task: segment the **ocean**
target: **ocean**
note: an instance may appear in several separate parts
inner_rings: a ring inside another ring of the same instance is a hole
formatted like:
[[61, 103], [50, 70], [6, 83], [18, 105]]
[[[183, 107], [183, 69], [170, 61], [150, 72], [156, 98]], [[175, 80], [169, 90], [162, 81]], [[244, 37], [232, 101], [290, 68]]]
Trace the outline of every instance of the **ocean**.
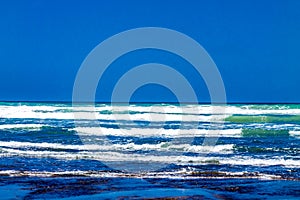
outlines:
[[55, 103], [13, 102], [1, 102], [0, 107], [0, 199], [158, 199], [295, 199], [300, 198], [300, 105], [292, 104], [231, 104], [227, 105], [169, 104], [95, 104], [95, 107], [87, 104]]

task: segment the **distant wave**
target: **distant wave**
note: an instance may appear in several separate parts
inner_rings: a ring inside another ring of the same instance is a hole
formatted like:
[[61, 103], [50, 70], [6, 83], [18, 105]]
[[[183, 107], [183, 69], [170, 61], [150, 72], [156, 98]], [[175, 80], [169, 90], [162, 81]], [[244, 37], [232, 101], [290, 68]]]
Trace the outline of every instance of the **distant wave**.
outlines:
[[0, 108], [0, 118], [24, 118], [47, 119], [74, 119], [73, 111], [77, 113], [76, 116], [81, 116], [82, 119], [89, 119], [90, 113], [93, 113], [97, 119], [118, 119], [116, 120], [128, 119], [124, 116], [130, 115], [130, 120], [150, 120], [148, 116], [151, 116], [151, 121], [159, 121], [163, 120], [170, 121], [174, 120], [197, 121], [207, 121], [222, 120], [231, 115], [300, 115], [300, 109], [262, 109], [258, 108], [254, 109], [250, 107], [226, 106], [195, 105], [185, 106], [155, 106], [157, 105], [144, 107], [136, 105], [127, 107], [125, 106], [117, 106], [113, 107], [108, 105], [93, 108], [89, 106], [85, 107], [76, 107], [75, 109], [70, 106], [27, 106], [2, 106]]

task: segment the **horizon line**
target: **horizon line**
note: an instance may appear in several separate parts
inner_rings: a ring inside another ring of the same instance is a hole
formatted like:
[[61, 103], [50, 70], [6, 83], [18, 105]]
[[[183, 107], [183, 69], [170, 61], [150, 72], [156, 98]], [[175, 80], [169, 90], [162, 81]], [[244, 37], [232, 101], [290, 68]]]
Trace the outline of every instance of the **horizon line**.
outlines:
[[160, 101], [162, 102], [156, 101], [139, 101], [121, 102], [99, 101], [91, 102], [87, 101], [83, 101], [77, 102], [60, 100], [60, 101], [49, 100], [45, 101], [37, 100], [0, 100], [0, 103], [59, 103], [72, 104], [70, 103], [79, 104], [300, 104], [300, 102], [268, 102], [264, 101], [260, 102], [235, 101], [221, 102], [214, 102], [216, 103], [208, 102], [184, 102], [166, 101]]

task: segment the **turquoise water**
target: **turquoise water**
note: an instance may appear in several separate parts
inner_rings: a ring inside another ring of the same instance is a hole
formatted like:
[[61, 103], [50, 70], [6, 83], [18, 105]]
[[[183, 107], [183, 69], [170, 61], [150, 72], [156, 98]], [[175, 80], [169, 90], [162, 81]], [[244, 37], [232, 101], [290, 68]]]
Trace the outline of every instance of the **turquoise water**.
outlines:
[[175, 198], [238, 199], [296, 199], [300, 197], [300, 105], [283, 104], [261, 105], [210, 105], [142, 104], [120, 105], [97, 104], [95, 108], [82, 104], [74, 109], [71, 104], [57, 103], [1, 102], [0, 108], [0, 194], [2, 199], [89, 199], [93, 198], [104, 199]]

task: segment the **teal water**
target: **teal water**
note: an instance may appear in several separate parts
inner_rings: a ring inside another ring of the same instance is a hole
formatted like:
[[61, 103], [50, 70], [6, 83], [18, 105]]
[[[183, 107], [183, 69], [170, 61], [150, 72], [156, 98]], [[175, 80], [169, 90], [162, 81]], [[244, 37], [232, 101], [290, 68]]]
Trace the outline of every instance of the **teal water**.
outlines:
[[145, 198], [210, 199], [296, 199], [300, 197], [300, 105], [283, 104], [261, 105], [214, 105], [140, 104], [122, 105], [97, 104], [94, 110], [90, 105], [82, 104], [74, 108], [68, 103], [1, 102], [0, 107], [0, 193], [1, 199], [137, 199]]

